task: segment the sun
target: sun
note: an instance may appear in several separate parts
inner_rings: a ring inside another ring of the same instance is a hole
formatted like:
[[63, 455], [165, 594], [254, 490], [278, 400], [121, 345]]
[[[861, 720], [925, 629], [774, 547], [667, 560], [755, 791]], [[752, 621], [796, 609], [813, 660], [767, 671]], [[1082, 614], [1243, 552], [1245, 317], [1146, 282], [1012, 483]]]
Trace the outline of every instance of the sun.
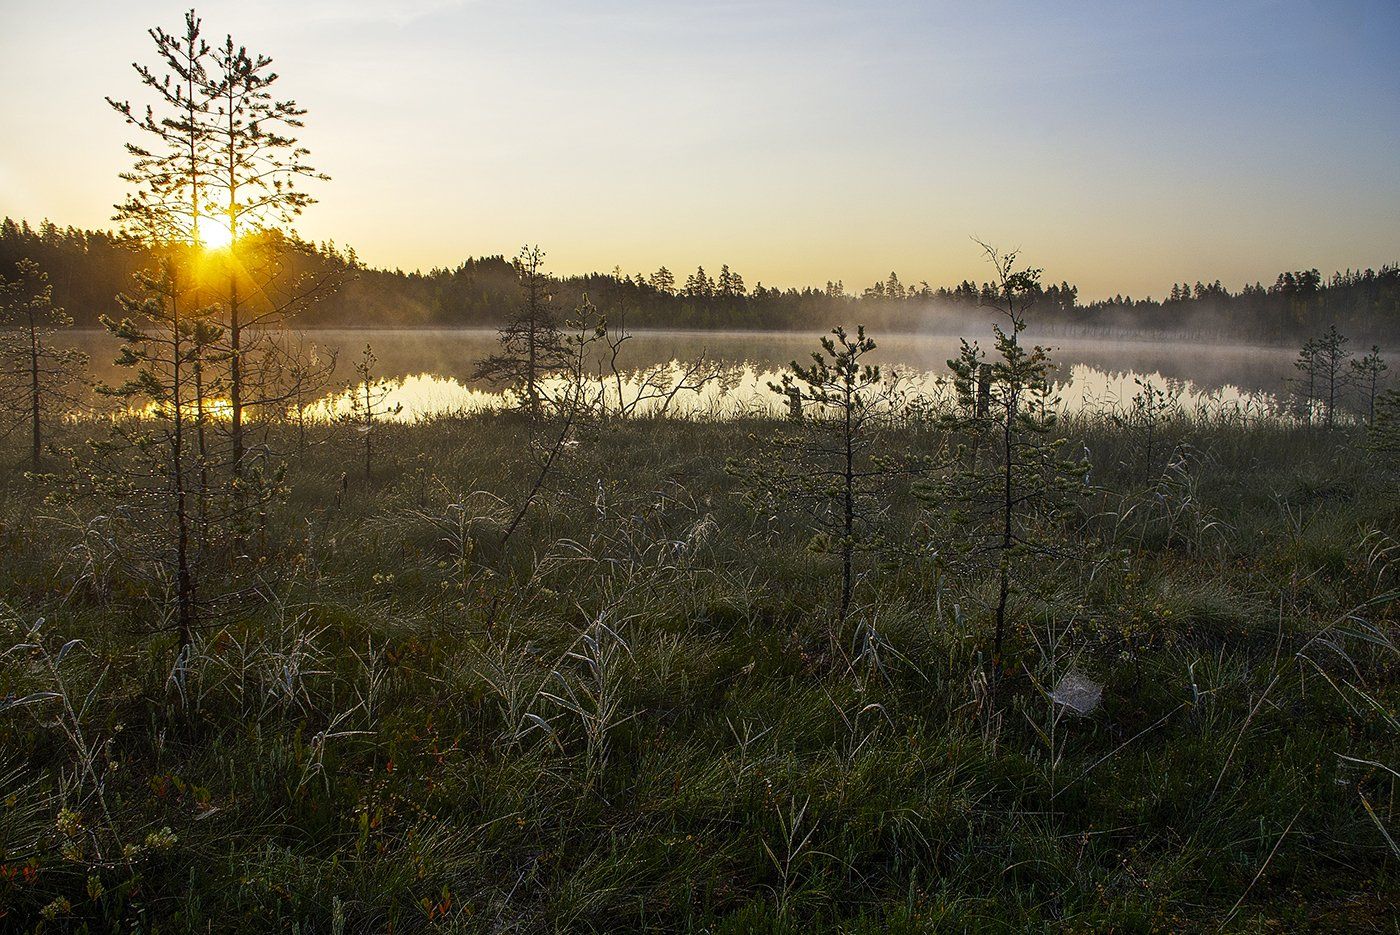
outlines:
[[232, 241], [228, 228], [217, 223], [211, 222], [200, 226], [199, 235], [200, 243], [203, 248], [210, 251], [218, 251], [228, 248]]

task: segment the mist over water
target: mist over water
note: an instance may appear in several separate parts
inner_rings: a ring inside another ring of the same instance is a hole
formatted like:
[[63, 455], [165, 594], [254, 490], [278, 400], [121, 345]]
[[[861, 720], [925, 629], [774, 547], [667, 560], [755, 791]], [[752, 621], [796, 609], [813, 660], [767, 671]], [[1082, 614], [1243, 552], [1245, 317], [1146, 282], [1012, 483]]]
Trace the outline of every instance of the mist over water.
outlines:
[[[1135, 377], [1160, 387], [1176, 384], [1186, 409], [1235, 404], [1256, 411], [1271, 408], [1292, 374], [1292, 350], [1219, 343], [1128, 339], [1036, 338], [1033, 333], [1025, 341], [1050, 346], [1058, 368], [1059, 395], [1066, 410], [1108, 408], [1129, 400], [1137, 389]], [[497, 332], [487, 329], [323, 329], [307, 335], [320, 351], [340, 357], [336, 375], [311, 413], [331, 418], [345, 409], [343, 394], [351, 374], [349, 363], [369, 343], [378, 359], [376, 374], [394, 385], [387, 404], [403, 404], [399, 419], [411, 420], [434, 413], [489, 410], [507, 403], [498, 388], [473, 377], [477, 362], [496, 349]], [[782, 403], [766, 385], [793, 360], [805, 361], [817, 345], [819, 332], [639, 331], [624, 346], [622, 365], [628, 372], [706, 357], [734, 366], [728, 382], [697, 393], [680, 393], [670, 410], [673, 414], [727, 416], [743, 413], [778, 412]], [[959, 338], [945, 335], [877, 334], [875, 358], [885, 370], [899, 373], [911, 391], [935, 394], [948, 371], [946, 361], [958, 352]], [[129, 375], [111, 363], [115, 344], [105, 332], [74, 332], [73, 342], [88, 354], [97, 380], [116, 384]], [[980, 334], [977, 339], [987, 349], [991, 338]]]

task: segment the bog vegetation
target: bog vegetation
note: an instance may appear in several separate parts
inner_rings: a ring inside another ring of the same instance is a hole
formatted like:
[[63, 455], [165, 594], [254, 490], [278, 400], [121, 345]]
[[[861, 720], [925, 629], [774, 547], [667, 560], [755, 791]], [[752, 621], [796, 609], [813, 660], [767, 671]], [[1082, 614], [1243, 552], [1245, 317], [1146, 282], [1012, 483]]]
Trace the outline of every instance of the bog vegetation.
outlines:
[[[1026, 337], [1049, 291], [1018, 257], [987, 246], [989, 285], [973, 288], [990, 343], [965, 342], [939, 395], [917, 392], [879, 361], [878, 334], [838, 325], [771, 387], [788, 418], [672, 418], [666, 407], [678, 389], [725, 379], [714, 361], [633, 374], [626, 347], [635, 309], [605, 290], [585, 296], [556, 288], [539, 247], [524, 247], [509, 269], [511, 314], [481, 371], [518, 404], [508, 411], [397, 422], [371, 346], [343, 373], [293, 328], [362, 271], [355, 262], [308, 267], [285, 225], [313, 201], [302, 186], [322, 179], [295, 138], [305, 111], [278, 96], [270, 61], [227, 40], [209, 45], [193, 13], [136, 74], [152, 105], [112, 102], [134, 133], [121, 240], [142, 263], [104, 320], [127, 381], [84, 388], [84, 361], [63, 346], [69, 320], [38, 262], [21, 263], [0, 288], [4, 437], [0, 453], [0, 929], [19, 931], [1182, 931], [1393, 931], [1400, 854], [1397, 599], [1400, 594], [1400, 400], [1379, 345], [1351, 350], [1340, 313], [1306, 332], [1287, 405], [1261, 419], [1190, 409], [1154, 385], [1098, 411], [1064, 412], [1053, 395], [1053, 352]], [[342, 412], [313, 406], [340, 379], [348, 391]]]

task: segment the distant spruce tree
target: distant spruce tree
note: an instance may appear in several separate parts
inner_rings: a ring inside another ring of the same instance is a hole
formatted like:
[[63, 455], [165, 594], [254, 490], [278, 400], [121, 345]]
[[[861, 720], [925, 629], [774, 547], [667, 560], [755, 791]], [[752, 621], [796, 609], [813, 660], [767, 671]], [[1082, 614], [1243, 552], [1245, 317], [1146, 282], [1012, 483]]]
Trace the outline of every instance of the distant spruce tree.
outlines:
[[731, 304], [745, 297], [748, 292], [742, 275], [731, 270], [727, 264], [723, 264], [720, 273], [715, 282], [716, 294], [724, 301]]
[[687, 277], [683, 294], [693, 300], [703, 300], [712, 297], [715, 293], [715, 283], [706, 272], [703, 266], [698, 266], [696, 272]]
[[476, 377], [504, 385], [521, 394], [522, 407], [532, 419], [539, 419], [545, 402], [544, 383], [547, 377], [562, 370], [568, 359], [567, 349], [553, 307], [550, 280], [544, 269], [545, 252], [536, 246], [523, 246], [512, 262], [521, 292], [521, 301], [517, 311], [499, 332], [499, 352], [481, 361], [476, 368]]
[[[0, 406], [14, 418], [12, 426], [28, 426], [31, 466], [36, 473], [40, 468], [45, 430], [74, 400], [69, 388], [77, 378], [87, 357], [75, 349], [57, 346], [52, 339], [55, 334], [72, 326], [72, 321], [63, 310], [54, 306], [48, 277], [33, 260], [21, 259], [12, 280], [0, 275]], [[0, 434], [8, 434], [13, 428], [0, 430]]]
[[906, 288], [901, 282], [896, 272], [891, 271], [884, 285], [884, 294], [887, 299], [896, 300], [904, 300], [907, 296]]
[[675, 293], [675, 278], [673, 273], [663, 265], [647, 279], [648, 284], [659, 293], [669, 296]]
[[915, 496], [936, 509], [947, 534], [940, 543], [953, 562], [975, 571], [989, 566], [997, 584], [992, 639], [993, 681], [1003, 662], [1011, 605], [1023, 562], [1059, 557], [1058, 537], [1051, 531], [1065, 495], [1084, 488], [1086, 465], [1062, 458], [1063, 438], [1055, 438], [1056, 402], [1052, 386], [1053, 362], [1046, 348], [1022, 344], [1028, 307], [1038, 290], [1039, 269], [1017, 267], [1018, 256], [981, 244], [995, 271], [995, 296], [990, 303], [1005, 320], [993, 325], [994, 351], [987, 371], [987, 357], [977, 344], [963, 341], [959, 356], [949, 361], [961, 413], [951, 417], [951, 427], [967, 438], [942, 474], [915, 483]]

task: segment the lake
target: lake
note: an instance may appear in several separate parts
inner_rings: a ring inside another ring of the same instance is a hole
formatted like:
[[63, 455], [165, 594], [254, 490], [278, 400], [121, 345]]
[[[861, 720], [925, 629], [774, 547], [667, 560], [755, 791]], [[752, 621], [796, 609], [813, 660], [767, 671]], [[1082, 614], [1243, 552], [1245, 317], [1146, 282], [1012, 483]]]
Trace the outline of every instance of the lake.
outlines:
[[[1159, 387], [1176, 385], [1186, 408], [1245, 407], [1257, 412], [1273, 406], [1292, 375], [1295, 352], [1285, 348], [1161, 340], [1094, 340], [1079, 338], [1040, 338], [1038, 342], [1051, 347], [1058, 366], [1058, 389], [1067, 410], [1106, 408], [1127, 401], [1137, 390], [1135, 378]], [[334, 415], [344, 408], [343, 392], [353, 372], [350, 365], [368, 343], [378, 359], [376, 372], [393, 383], [389, 404], [402, 403], [401, 420], [442, 412], [487, 409], [504, 404], [497, 388], [472, 377], [477, 362], [495, 350], [496, 331], [481, 329], [323, 329], [308, 333], [307, 340], [340, 360], [333, 382], [315, 408], [318, 415]], [[755, 411], [780, 411], [779, 401], [766, 385], [792, 359], [804, 360], [817, 345], [818, 333], [639, 331], [625, 346], [622, 364], [629, 373], [704, 357], [732, 365], [725, 386], [712, 385], [700, 393], [679, 393], [669, 409], [674, 414], [722, 416]], [[902, 375], [910, 389], [937, 394], [947, 360], [958, 352], [958, 338], [946, 335], [878, 334], [874, 361]], [[113, 382], [125, 379], [122, 370], [112, 365], [116, 343], [105, 331], [75, 331], [72, 342], [90, 355], [90, 367], [99, 380]], [[636, 380], [624, 383], [623, 393], [636, 392]], [[983, 347], [990, 346], [990, 336], [978, 335]]]

